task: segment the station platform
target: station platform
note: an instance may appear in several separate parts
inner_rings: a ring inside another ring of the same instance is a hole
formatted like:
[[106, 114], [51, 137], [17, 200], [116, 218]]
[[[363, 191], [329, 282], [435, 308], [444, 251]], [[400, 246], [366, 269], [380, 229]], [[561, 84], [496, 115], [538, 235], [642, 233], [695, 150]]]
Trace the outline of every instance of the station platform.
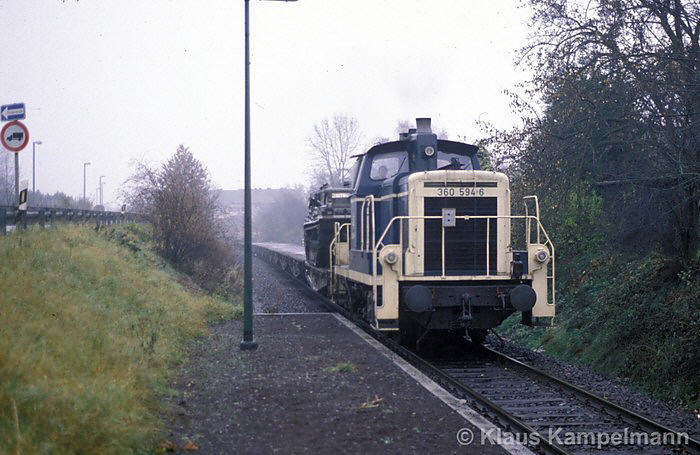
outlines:
[[281, 253], [282, 254], [290, 257], [303, 263], [306, 259], [305, 255], [305, 251], [304, 247], [300, 245], [265, 242], [257, 242], [252, 245], [257, 246]]
[[259, 345], [257, 351], [241, 351], [242, 323], [237, 321], [214, 326], [212, 335], [197, 345], [176, 386], [183, 394], [173, 400], [169, 413], [168, 437], [173, 441], [192, 440], [202, 453], [465, 453], [484, 454], [531, 453], [520, 445], [500, 446], [482, 442], [482, 433], [494, 428], [492, 424], [341, 316], [330, 313], [256, 314], [254, 319], [255, 337]]

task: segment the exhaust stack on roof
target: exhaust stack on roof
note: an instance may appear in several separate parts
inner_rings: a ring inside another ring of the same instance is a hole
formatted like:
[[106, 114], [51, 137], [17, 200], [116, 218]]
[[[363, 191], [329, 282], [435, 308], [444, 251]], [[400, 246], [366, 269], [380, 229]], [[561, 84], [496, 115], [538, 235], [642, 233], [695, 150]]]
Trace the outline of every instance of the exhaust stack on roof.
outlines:
[[430, 133], [432, 132], [431, 127], [431, 118], [416, 118], [416, 121], [417, 131], [419, 134], [424, 133]]

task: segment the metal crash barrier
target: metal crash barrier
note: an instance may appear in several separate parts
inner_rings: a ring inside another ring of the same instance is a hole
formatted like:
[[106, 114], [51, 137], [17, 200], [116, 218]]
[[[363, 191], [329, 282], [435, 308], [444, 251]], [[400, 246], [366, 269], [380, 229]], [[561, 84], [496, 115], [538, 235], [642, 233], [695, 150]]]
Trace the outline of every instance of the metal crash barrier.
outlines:
[[32, 225], [37, 225], [42, 228], [61, 223], [85, 224], [93, 221], [97, 226], [118, 224], [129, 222], [143, 221], [143, 216], [135, 213], [55, 208], [30, 208], [26, 211], [20, 210], [15, 206], [0, 206], [0, 236], [10, 231], [22, 229]]

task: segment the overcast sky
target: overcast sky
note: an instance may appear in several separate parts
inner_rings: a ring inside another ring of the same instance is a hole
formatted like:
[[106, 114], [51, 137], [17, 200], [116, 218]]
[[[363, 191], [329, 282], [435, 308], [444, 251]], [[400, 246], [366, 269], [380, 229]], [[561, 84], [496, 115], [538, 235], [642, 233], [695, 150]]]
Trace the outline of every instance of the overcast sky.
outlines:
[[[183, 142], [208, 168], [216, 186], [226, 189], [243, 187], [243, 0], [0, 0], [0, 28], [4, 37], [0, 52], [0, 104], [26, 102], [30, 140], [44, 141], [37, 149], [37, 189], [46, 192], [63, 191], [73, 195], [82, 194], [82, 163], [89, 160], [87, 192], [94, 197], [99, 175], [106, 175], [105, 201], [115, 203], [119, 185], [129, 176], [133, 159], [161, 163]], [[515, 0], [482, 1], [462, 0], [302, 0], [292, 3], [251, 0], [251, 45], [253, 186], [274, 187], [306, 182], [309, 163], [306, 141], [315, 123], [338, 112], [356, 116], [367, 141], [380, 136], [393, 138], [397, 120], [426, 116], [455, 139], [457, 134], [475, 142], [480, 133], [474, 122], [480, 117], [504, 128], [516, 122], [503, 92], [525, 78], [524, 69], [514, 66], [515, 51], [526, 42], [528, 11]], [[20, 153], [21, 175], [31, 180], [31, 145]]]

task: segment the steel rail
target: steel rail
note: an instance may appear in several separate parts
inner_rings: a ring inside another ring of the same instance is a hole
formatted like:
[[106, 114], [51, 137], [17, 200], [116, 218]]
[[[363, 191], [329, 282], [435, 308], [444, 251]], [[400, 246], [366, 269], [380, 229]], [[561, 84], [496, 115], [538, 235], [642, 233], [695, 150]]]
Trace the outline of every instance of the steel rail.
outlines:
[[[628, 424], [650, 433], [675, 434], [676, 438], [681, 441], [686, 440], [685, 435], [614, 403], [569, 382], [559, 378], [493, 349], [483, 346], [483, 350], [500, 361], [552, 384], [561, 391], [570, 393], [571, 397], [583, 402], [587, 405], [616, 417]], [[691, 454], [700, 454], [700, 441], [693, 439], [688, 435], [686, 443], [682, 445], [682, 449]]]

